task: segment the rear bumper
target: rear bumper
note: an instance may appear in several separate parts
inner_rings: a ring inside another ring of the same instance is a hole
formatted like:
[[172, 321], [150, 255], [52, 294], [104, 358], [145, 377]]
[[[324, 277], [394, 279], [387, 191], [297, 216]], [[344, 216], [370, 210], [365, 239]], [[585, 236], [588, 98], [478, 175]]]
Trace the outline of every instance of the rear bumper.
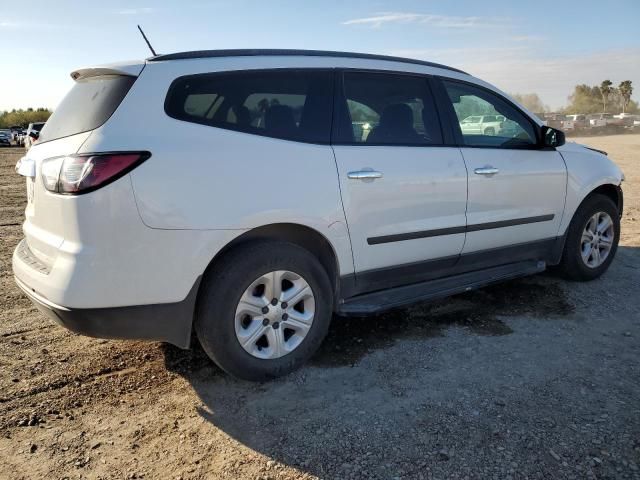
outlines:
[[17, 284], [39, 310], [59, 324], [76, 333], [97, 338], [122, 339], [136, 339], [168, 342], [181, 348], [189, 348], [190, 344], [191, 332], [197, 294], [201, 277], [198, 278], [188, 295], [183, 301], [172, 303], [105, 308], [91, 308], [71, 309], [54, 303], [39, 294], [16, 277], [14, 277]]

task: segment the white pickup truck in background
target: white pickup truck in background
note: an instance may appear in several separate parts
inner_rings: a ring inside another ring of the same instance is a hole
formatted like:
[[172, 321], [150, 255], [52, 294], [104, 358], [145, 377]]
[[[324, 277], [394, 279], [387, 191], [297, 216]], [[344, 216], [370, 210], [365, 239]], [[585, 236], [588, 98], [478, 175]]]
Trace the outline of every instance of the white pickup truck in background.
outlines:
[[499, 133], [502, 127], [502, 123], [505, 121], [505, 117], [501, 115], [478, 115], [476, 116], [469, 116], [460, 122], [460, 126], [463, 134], [472, 135], [472, 134], [483, 135], [495, 135]]

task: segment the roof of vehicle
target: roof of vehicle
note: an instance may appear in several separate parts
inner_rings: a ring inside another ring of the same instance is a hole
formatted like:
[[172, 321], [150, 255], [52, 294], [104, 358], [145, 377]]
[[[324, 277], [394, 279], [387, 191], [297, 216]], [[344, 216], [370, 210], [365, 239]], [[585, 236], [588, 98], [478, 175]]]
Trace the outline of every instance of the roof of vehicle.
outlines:
[[146, 59], [151, 62], [160, 61], [190, 59], [223, 57], [246, 56], [307, 56], [351, 58], [389, 61], [420, 65], [444, 69], [466, 74], [467, 72], [448, 66], [436, 63], [415, 59], [400, 57], [372, 54], [334, 51], [312, 50], [284, 49], [221, 49], [217, 50], [208, 50], [190, 51], [167, 54], [162, 54]]

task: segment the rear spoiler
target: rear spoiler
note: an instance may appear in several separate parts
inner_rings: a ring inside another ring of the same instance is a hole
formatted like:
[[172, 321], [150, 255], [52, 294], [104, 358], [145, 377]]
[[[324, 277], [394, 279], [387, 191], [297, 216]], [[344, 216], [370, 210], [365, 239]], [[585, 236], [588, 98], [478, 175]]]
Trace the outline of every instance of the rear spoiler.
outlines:
[[81, 68], [71, 72], [70, 76], [75, 81], [97, 76], [108, 75], [120, 75], [136, 77], [140, 74], [145, 65], [144, 62], [121, 63], [92, 67]]

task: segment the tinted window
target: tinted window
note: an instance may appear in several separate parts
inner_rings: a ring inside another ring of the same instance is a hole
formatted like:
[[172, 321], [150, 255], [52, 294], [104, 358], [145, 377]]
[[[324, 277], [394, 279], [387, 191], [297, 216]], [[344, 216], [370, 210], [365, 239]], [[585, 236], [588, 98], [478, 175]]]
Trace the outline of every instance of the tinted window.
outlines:
[[329, 143], [330, 137], [332, 106], [332, 73], [328, 71], [308, 70], [283, 70], [269, 71], [249, 71], [195, 75], [177, 79], [170, 88], [165, 105], [166, 113], [176, 119], [222, 128], [292, 140], [319, 143]]
[[[135, 81], [135, 77], [112, 75], [105, 75], [77, 81], [69, 92], [55, 110], [42, 129], [39, 139], [39, 143], [92, 130], [102, 125], [110, 117], [121, 102]], [[33, 129], [40, 130], [35, 124]]]
[[[525, 147], [537, 144], [535, 130], [531, 122], [520, 112], [499, 97], [483, 89], [477, 88], [467, 84], [450, 81], [442, 81], [455, 111], [464, 144], [468, 146], [484, 146], [510, 148]], [[481, 118], [480, 122], [470, 122], [469, 118]]]
[[336, 142], [347, 143], [381, 145], [427, 145], [440, 144], [442, 140], [439, 122], [426, 79], [415, 76], [378, 73], [349, 72], [344, 74], [344, 98], [339, 116], [336, 137]]

